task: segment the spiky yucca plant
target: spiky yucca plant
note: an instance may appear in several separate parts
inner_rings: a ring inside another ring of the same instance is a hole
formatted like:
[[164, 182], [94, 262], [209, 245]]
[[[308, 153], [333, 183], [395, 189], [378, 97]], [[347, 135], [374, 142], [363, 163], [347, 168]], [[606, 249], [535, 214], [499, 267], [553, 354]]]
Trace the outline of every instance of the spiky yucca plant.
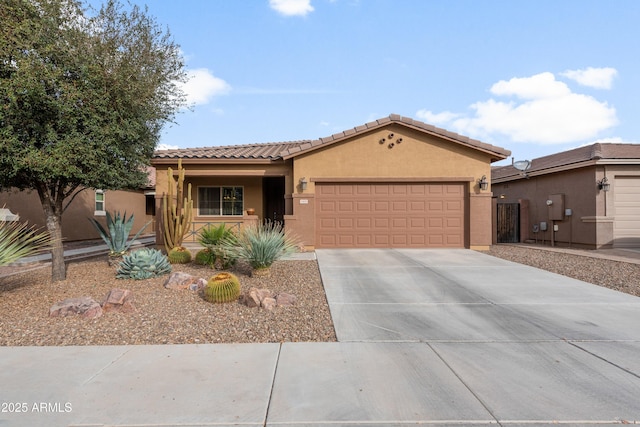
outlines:
[[27, 223], [0, 221], [0, 266], [9, 264], [16, 261], [21, 258], [39, 253], [46, 250], [51, 241], [50, 236], [48, 232], [40, 232], [32, 227], [29, 227]]
[[116, 278], [123, 279], [131, 278], [137, 280], [160, 276], [171, 272], [172, 268], [166, 256], [160, 251], [156, 249], [146, 248], [142, 248], [124, 256], [122, 261], [118, 267]]
[[242, 228], [233, 240], [227, 240], [223, 241], [222, 247], [237, 258], [246, 260], [253, 269], [252, 275], [269, 275], [271, 266], [273, 262], [288, 254], [295, 252], [297, 249], [297, 242], [283, 227], [281, 223], [268, 220], [263, 223], [258, 225], [252, 225]]
[[240, 284], [238, 278], [233, 274], [226, 272], [222, 272], [210, 278], [203, 292], [204, 297], [207, 301], [217, 303], [222, 303], [234, 301], [238, 299], [240, 295]]

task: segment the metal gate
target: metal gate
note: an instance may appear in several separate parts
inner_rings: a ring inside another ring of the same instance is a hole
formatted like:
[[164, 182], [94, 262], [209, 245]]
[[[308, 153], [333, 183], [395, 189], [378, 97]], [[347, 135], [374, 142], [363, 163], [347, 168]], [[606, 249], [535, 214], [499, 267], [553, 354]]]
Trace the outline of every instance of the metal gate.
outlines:
[[520, 243], [520, 207], [519, 203], [499, 203], [497, 206], [497, 243]]

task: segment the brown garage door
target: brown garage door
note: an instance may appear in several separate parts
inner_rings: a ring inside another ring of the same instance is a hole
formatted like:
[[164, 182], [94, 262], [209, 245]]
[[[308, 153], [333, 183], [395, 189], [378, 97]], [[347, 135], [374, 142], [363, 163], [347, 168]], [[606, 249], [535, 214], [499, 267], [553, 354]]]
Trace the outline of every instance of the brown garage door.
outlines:
[[464, 184], [449, 183], [316, 183], [316, 246], [320, 248], [355, 247], [464, 247], [464, 211], [465, 189]]

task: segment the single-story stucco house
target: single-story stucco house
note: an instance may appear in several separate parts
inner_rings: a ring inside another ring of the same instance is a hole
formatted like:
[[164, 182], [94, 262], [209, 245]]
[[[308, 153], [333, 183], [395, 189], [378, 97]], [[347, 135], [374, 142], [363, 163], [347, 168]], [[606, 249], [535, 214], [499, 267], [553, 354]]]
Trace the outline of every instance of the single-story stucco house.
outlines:
[[[70, 203], [63, 215], [62, 220], [63, 240], [68, 241], [75, 241], [95, 239], [100, 239], [99, 234], [88, 218], [94, 218], [106, 226], [106, 212], [120, 211], [122, 213], [126, 212], [127, 216], [134, 215], [134, 222], [132, 234], [137, 233], [148, 221], [152, 222], [145, 230], [144, 234], [150, 234], [154, 232], [155, 226], [155, 170], [149, 168], [149, 180], [146, 186], [137, 190], [105, 190], [85, 188], [74, 197], [70, 196], [64, 203]], [[0, 193], [0, 206], [18, 216], [17, 220], [39, 228], [46, 228], [45, 215], [38, 195], [36, 191], [9, 189]]]
[[[488, 248], [492, 241], [491, 211], [492, 205], [490, 185], [491, 163], [507, 158], [510, 154], [508, 150], [465, 137], [412, 119], [393, 115], [320, 139], [289, 142], [195, 148], [156, 151], [151, 163], [157, 170], [156, 192], [157, 224], [161, 224], [161, 198], [167, 191], [169, 166], [176, 171], [179, 158], [186, 171], [185, 185], [191, 183], [195, 210], [191, 232], [185, 241], [193, 241], [199, 229], [206, 224], [224, 223], [233, 227], [267, 219], [280, 221], [308, 248], [439, 247], [468, 248]], [[157, 226], [157, 241], [162, 242], [162, 227]]]
[[640, 144], [595, 143], [590, 145], [531, 160], [529, 170], [521, 171], [510, 165], [492, 168], [492, 185], [496, 203], [496, 233], [494, 241], [499, 243], [507, 241], [521, 242], [532, 241], [548, 244], [589, 248], [640, 247]]

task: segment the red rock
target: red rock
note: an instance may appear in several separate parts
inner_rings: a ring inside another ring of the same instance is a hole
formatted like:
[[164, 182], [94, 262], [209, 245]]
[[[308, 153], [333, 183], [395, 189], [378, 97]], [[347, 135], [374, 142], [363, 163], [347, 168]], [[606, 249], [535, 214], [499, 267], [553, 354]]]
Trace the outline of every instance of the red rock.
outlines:
[[185, 289], [189, 289], [191, 284], [195, 283], [199, 280], [194, 276], [183, 272], [173, 272], [167, 279], [164, 284], [164, 287], [168, 289], [180, 290]]
[[133, 303], [133, 296], [130, 290], [114, 288], [109, 292], [103, 301], [102, 308], [104, 312], [115, 311], [127, 312], [131, 312], [136, 310], [135, 306]]
[[102, 307], [94, 300], [90, 297], [71, 298], [55, 303], [50, 309], [49, 317], [63, 317], [75, 314], [80, 315], [84, 318], [91, 319], [100, 317], [103, 313]]
[[291, 305], [295, 304], [298, 298], [294, 295], [286, 293], [281, 293], [276, 296], [276, 301], [278, 306], [282, 306]]
[[267, 297], [261, 301], [261, 306], [265, 309], [269, 311], [273, 310], [276, 307], [277, 303], [275, 298]]

